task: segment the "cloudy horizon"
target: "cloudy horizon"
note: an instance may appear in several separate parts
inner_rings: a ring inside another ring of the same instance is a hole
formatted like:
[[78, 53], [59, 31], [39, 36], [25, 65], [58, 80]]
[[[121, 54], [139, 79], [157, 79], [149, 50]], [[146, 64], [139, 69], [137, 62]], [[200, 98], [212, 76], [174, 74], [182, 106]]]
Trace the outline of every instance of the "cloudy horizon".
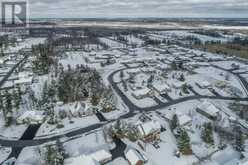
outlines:
[[216, 1], [212, 0], [148, 0], [82, 0], [73, 0], [75, 1], [67, 0], [29, 0], [30, 12], [30, 18], [117, 18], [121, 17], [125, 18], [154, 17], [168, 18], [173, 17], [196, 17], [203, 18], [201, 17], [210, 18], [220, 17], [223, 18], [247, 18], [248, 14], [248, 0], [220, 0]]

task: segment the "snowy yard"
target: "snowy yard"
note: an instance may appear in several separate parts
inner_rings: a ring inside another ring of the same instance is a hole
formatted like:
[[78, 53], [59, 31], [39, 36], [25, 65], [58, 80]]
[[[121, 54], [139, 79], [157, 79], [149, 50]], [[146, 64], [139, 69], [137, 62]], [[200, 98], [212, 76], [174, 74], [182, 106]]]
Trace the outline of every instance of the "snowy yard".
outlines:
[[99, 122], [98, 118], [94, 115], [94, 116], [83, 117], [81, 118], [77, 118], [67, 119], [69, 118], [63, 119], [60, 123], [65, 127], [61, 128], [57, 128], [57, 125], [51, 125], [46, 122], [41, 126], [36, 135], [36, 138], [41, 138], [49, 136], [60, 135], [65, 134], [65, 133], [70, 131], [75, 130], [89, 126], [95, 124], [99, 123]]
[[81, 137], [74, 140], [69, 141], [64, 144], [65, 149], [67, 152], [71, 157], [76, 156], [78, 156], [84, 154], [90, 154], [99, 150], [103, 149], [107, 150], [107, 151], [111, 149], [112, 146], [106, 142], [106, 140], [102, 130], [98, 130], [88, 135], [85, 135]]

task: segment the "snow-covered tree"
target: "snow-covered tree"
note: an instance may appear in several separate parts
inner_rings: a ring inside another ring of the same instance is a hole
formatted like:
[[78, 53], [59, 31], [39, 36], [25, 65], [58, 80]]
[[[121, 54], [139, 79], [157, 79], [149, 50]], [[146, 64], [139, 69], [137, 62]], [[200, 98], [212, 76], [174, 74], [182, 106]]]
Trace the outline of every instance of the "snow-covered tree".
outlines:
[[177, 140], [178, 140], [178, 147], [181, 153], [185, 155], [191, 155], [192, 153], [191, 145], [190, 142], [190, 138], [185, 130], [182, 129], [180, 132], [179, 136]]
[[205, 123], [203, 126], [203, 131], [202, 129], [201, 137], [203, 140], [205, 142], [212, 145], [214, 144], [213, 133], [213, 128], [211, 123]]
[[179, 126], [178, 118], [176, 114], [173, 115], [170, 125], [172, 131], [173, 130]]
[[241, 152], [244, 151], [244, 137], [243, 132], [242, 132], [240, 127], [237, 127], [235, 130], [235, 140], [234, 147], [237, 151]]

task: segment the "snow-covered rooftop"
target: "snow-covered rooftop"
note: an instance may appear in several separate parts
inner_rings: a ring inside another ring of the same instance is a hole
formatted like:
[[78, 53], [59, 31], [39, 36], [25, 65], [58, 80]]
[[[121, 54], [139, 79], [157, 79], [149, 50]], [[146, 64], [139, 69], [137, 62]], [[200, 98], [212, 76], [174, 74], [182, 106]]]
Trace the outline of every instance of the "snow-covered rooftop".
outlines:
[[182, 126], [192, 121], [192, 119], [187, 115], [182, 115], [178, 117], [180, 127], [181, 126]]
[[161, 126], [159, 122], [157, 121], [151, 120], [153, 121], [146, 122], [139, 125], [138, 124], [138, 129], [140, 133], [144, 136], [146, 136], [152, 133], [161, 129]]
[[96, 152], [91, 154], [91, 156], [90, 154], [91, 158], [99, 162], [101, 162], [105, 160], [109, 160], [110, 159], [111, 161], [112, 157], [112, 156], [108, 151], [104, 150], [100, 150]]
[[198, 108], [213, 116], [214, 116], [220, 111], [216, 106], [209, 102], [208, 101], [204, 101], [203, 103], [198, 106]]
[[126, 159], [128, 160], [131, 165], [136, 165], [139, 161], [143, 161], [143, 159], [139, 153], [133, 149], [129, 149], [125, 154]]

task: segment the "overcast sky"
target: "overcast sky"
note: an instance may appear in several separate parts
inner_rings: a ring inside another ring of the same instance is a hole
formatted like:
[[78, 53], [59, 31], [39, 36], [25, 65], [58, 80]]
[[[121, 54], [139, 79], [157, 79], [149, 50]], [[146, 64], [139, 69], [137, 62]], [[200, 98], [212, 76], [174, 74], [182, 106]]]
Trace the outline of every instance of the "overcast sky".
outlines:
[[122, 17], [244, 17], [248, 18], [248, 0], [29, 0], [30, 8], [30, 18], [74, 18], [105, 17], [109, 18]]

